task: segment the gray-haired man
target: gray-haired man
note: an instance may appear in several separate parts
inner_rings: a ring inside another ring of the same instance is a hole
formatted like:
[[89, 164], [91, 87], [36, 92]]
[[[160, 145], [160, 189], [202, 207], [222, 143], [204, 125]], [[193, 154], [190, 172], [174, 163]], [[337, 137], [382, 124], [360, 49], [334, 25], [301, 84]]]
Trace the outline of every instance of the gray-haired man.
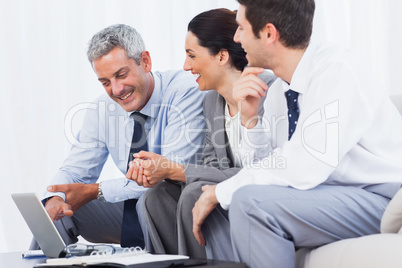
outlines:
[[[140, 150], [145, 148], [149, 151], [160, 154], [180, 163], [192, 162], [195, 155], [202, 148], [204, 141], [203, 129], [204, 125], [202, 110], [203, 93], [199, 91], [193, 77], [184, 71], [151, 72], [152, 64], [150, 54], [145, 48], [144, 42], [136, 30], [126, 25], [112, 25], [97, 33], [90, 42], [87, 54], [92, 67], [107, 93], [100, 96], [88, 108], [82, 128], [65, 162], [53, 179], [43, 201], [48, 213], [55, 223], [66, 244], [76, 243], [79, 235], [92, 242], [113, 243], [121, 243], [122, 219], [126, 209], [123, 200], [137, 200], [145, 190], [136, 183], [125, 178], [128, 167], [129, 157], [136, 149]], [[122, 173], [122, 178], [107, 180], [97, 183], [102, 168], [109, 155]], [[127, 241], [124, 246], [134, 246], [141, 245], [142, 233], [137, 220], [127, 225], [132, 229], [125, 231], [129, 234], [133, 231], [140, 231], [139, 242]], [[146, 136], [134, 145], [132, 143], [136, 134], [143, 131]], [[142, 169], [137, 166], [131, 166], [129, 171], [141, 174]], [[135, 201], [131, 211], [135, 210]]]

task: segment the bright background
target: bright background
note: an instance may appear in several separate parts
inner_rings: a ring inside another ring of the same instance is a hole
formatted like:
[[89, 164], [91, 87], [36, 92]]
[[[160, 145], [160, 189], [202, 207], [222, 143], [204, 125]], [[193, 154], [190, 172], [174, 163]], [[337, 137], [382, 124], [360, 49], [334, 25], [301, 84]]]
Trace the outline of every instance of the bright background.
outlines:
[[[0, 252], [24, 250], [28, 248], [32, 236], [9, 194], [16, 192], [36, 192], [40, 196], [69, 151], [70, 143], [67, 137], [79, 129], [84, 113], [78, 109], [70, 121], [65, 119], [80, 105], [91, 101], [103, 91], [85, 55], [87, 43], [94, 33], [112, 24], [123, 23], [133, 26], [141, 33], [152, 56], [154, 70], [181, 69], [184, 59], [184, 40], [188, 23], [197, 13], [219, 7], [237, 9], [238, 3], [234, 0], [36, 0], [0, 0], [0, 146]], [[316, 12], [313, 39], [334, 42], [354, 50], [370, 63], [376, 74], [372, 82], [378, 85], [378, 90], [385, 90], [389, 95], [402, 94], [401, 78], [402, 46], [402, 0], [316, 0]], [[101, 178], [110, 179], [121, 175], [108, 161]]]

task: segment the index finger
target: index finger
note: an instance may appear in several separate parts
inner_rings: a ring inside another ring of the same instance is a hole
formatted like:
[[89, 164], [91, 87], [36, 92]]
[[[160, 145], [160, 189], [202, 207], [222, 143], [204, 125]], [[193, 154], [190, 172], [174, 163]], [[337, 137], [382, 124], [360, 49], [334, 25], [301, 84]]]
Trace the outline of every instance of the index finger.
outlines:
[[202, 223], [199, 223], [198, 216], [196, 210], [196, 208], [193, 208], [192, 215], [193, 213], [193, 233], [197, 241], [201, 246], [205, 246], [205, 239], [203, 235], [201, 227]]
[[260, 74], [264, 72], [264, 68], [258, 67], [246, 67], [243, 71], [241, 77], [251, 74], [256, 74], [254, 75]]

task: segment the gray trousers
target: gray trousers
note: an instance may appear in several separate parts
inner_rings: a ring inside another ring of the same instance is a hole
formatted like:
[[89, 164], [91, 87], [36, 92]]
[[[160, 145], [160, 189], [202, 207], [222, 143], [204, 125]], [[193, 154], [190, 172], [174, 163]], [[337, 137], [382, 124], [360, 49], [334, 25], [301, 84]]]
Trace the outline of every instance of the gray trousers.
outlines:
[[[71, 218], [65, 217], [55, 222], [55, 225], [66, 245], [76, 243], [78, 240], [78, 236], [81, 236], [89, 242], [98, 243], [114, 243], [119, 244], [121, 237], [121, 229], [122, 223], [124, 202], [113, 203], [101, 202], [97, 200], [93, 200], [80, 208]], [[35, 240], [33, 240], [29, 249], [37, 249], [39, 248]]]
[[220, 206], [211, 213], [203, 224], [203, 233], [206, 239], [207, 258], [245, 262], [251, 268], [267, 267], [286, 268], [295, 267], [296, 249], [303, 247], [313, 248], [343, 239], [372, 234], [380, 232], [380, 223], [382, 215], [390, 199], [386, 197], [356, 187], [336, 186], [319, 186], [313, 189], [304, 191], [291, 188], [274, 186], [250, 185], [239, 189], [233, 196], [228, 215]]
[[200, 246], [196, 240], [192, 232], [192, 209], [202, 192], [201, 186], [209, 183], [205, 182], [194, 182], [184, 187], [184, 184], [179, 184], [167, 181], [163, 181], [153, 188], [146, 191], [137, 204], [137, 211], [144, 213], [138, 217], [142, 219], [141, 224], [144, 231], [146, 249], [152, 253], [169, 254], [177, 254], [186, 255], [195, 258], [206, 258], [204, 247]]

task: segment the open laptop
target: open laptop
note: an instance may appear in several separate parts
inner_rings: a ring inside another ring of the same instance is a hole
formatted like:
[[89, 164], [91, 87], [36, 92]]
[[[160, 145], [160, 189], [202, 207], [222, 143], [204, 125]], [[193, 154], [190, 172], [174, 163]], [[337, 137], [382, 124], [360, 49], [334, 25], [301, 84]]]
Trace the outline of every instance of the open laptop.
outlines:
[[16, 193], [11, 195], [13, 199], [24, 219], [30, 229], [38, 244], [47, 258], [53, 258], [64, 257], [64, 252], [65, 244], [53, 223], [41, 202], [35, 193]]

